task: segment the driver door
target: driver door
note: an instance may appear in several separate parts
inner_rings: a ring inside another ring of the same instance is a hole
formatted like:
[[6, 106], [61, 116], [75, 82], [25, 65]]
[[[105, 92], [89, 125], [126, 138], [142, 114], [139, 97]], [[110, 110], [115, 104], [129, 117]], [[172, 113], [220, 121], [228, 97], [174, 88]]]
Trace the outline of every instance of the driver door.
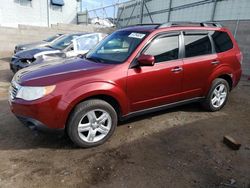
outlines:
[[182, 81], [183, 73], [182, 69], [183, 63], [182, 59], [179, 59], [180, 55], [179, 50], [179, 33], [172, 33], [158, 36], [143, 50], [142, 54], [153, 55], [155, 58], [155, 66], [139, 66], [132, 68], [128, 69], [127, 86], [127, 93], [129, 97], [130, 101], [130, 111], [137, 111], [158, 106], [166, 104], [175, 102], [179, 100], [182, 87]]

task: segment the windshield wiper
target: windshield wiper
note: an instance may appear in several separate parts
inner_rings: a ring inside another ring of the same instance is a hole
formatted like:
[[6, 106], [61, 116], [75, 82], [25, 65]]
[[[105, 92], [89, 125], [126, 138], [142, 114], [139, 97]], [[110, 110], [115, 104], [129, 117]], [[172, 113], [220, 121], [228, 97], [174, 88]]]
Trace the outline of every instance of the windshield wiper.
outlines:
[[90, 60], [97, 63], [103, 63], [103, 61], [101, 59], [90, 57], [87, 58], [86, 56], [85, 59]]
[[52, 49], [56, 49], [50, 45], [45, 45], [48, 47]]

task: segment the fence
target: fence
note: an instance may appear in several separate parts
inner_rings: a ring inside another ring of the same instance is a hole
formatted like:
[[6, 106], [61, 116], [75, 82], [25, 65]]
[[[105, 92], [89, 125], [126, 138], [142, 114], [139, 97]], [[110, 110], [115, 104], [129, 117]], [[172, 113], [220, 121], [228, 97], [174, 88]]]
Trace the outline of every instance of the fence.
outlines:
[[241, 20], [250, 19], [250, 0], [138, 0], [136, 1], [131, 1], [118, 5], [117, 17], [117, 21], [118, 27], [123, 27], [136, 24], [143, 23], [161, 23], [171, 21], [210, 21], [237, 20]]

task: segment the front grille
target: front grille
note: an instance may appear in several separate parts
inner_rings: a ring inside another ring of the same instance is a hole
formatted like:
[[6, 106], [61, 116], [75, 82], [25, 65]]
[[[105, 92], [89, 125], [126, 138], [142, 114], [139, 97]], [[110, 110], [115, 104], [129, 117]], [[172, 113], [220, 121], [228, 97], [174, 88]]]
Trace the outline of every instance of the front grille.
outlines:
[[10, 92], [10, 96], [12, 100], [16, 98], [19, 88], [19, 85], [17, 83], [13, 82], [11, 83]]
[[12, 56], [11, 61], [12, 62], [16, 61], [17, 57], [16, 56]]

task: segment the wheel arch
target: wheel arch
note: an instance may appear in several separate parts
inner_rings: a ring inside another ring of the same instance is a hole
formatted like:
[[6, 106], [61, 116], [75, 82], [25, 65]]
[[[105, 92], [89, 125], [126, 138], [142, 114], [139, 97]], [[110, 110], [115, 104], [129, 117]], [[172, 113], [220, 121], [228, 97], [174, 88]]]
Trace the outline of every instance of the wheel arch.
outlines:
[[217, 69], [212, 73], [214, 74], [211, 74], [208, 80], [207, 85], [208, 86], [205, 91], [204, 94], [205, 97], [209, 91], [211, 87], [213, 82], [216, 78], [220, 78], [225, 79], [228, 83], [230, 88], [230, 92], [232, 90], [233, 86], [233, 69], [229, 66], [220, 66], [222, 67], [218, 67], [218, 69]]
[[121, 105], [118, 100], [114, 97], [110, 95], [106, 94], [97, 94], [95, 95], [91, 95], [87, 97], [83, 98], [82, 99], [77, 101], [78, 102], [73, 105], [72, 105], [67, 114], [68, 114], [66, 119], [65, 126], [65, 130], [67, 130], [68, 120], [69, 122], [70, 117], [77, 105], [85, 101], [93, 99], [99, 99], [104, 101], [111, 105], [113, 107], [117, 114], [119, 120], [122, 116], [122, 109]]
[[220, 78], [221, 78], [227, 81], [228, 82], [230, 91], [232, 90], [233, 85], [233, 81], [231, 75], [232, 74], [223, 74], [217, 77]]

